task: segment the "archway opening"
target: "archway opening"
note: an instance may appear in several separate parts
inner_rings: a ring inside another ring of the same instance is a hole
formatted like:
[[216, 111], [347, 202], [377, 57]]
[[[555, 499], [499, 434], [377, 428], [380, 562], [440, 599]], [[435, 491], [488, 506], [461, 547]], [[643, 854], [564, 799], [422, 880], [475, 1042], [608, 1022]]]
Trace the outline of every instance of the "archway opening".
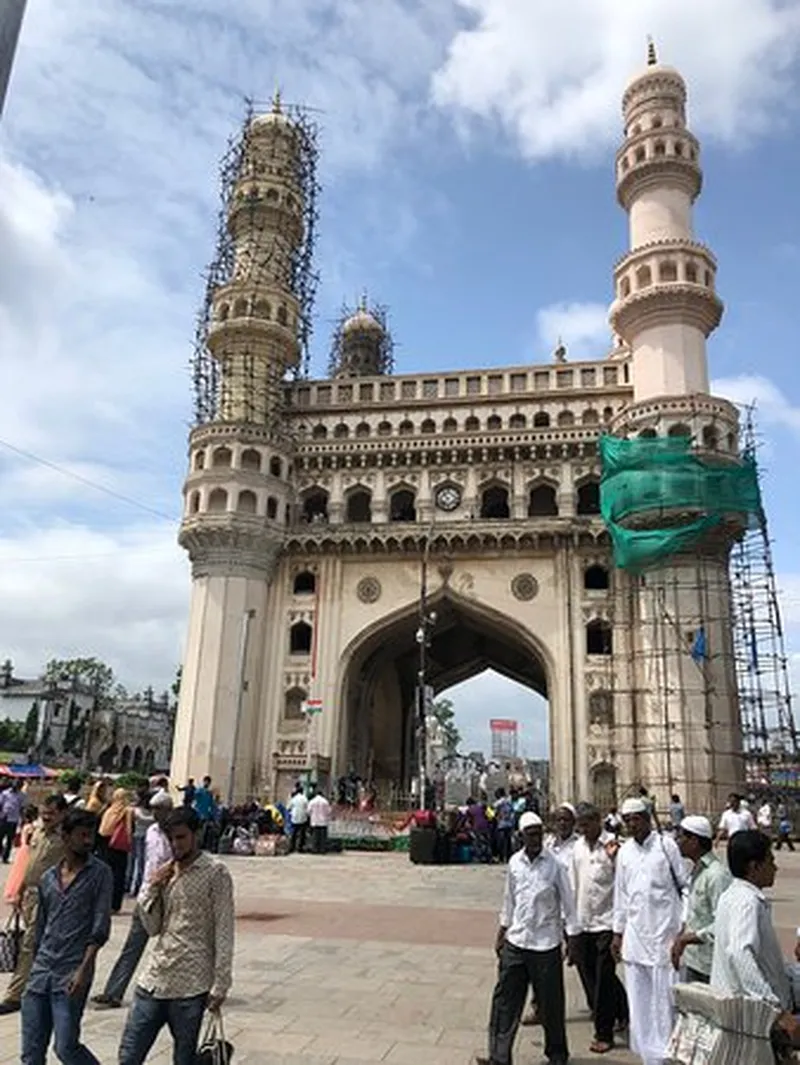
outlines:
[[[491, 760], [490, 718], [518, 719], [523, 740], [516, 758], [545, 763], [547, 747], [547, 668], [534, 638], [516, 623], [487, 608], [444, 591], [429, 601], [437, 617], [430, 631], [425, 678], [433, 701], [446, 697], [452, 700], [457, 712], [456, 726], [463, 735], [458, 749], [461, 754], [480, 751], [487, 765]], [[346, 658], [342, 682], [342, 718], [335, 773], [341, 776], [351, 771], [374, 785], [383, 803], [408, 803], [418, 771], [417, 716], [417, 681], [420, 662], [417, 609], [411, 606], [369, 633]], [[428, 749], [428, 777], [440, 776], [452, 752], [432, 734]]]

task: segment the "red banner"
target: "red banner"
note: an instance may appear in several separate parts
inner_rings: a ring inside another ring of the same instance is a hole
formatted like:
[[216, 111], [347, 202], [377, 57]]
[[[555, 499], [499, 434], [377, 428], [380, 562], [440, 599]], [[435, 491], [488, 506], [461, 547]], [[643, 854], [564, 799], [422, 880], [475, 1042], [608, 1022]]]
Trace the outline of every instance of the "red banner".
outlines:
[[518, 729], [518, 723], [516, 720], [506, 719], [490, 719], [490, 730], [493, 732], [516, 732]]

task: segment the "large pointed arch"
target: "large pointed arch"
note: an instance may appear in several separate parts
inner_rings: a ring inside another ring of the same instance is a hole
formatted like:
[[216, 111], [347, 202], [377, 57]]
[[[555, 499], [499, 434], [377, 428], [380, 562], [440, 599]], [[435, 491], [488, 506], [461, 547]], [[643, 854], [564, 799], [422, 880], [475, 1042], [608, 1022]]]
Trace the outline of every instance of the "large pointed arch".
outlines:
[[[397, 779], [408, 779], [412, 765], [414, 691], [416, 686], [418, 647], [415, 637], [418, 625], [418, 603], [413, 601], [364, 626], [351, 640], [341, 656], [336, 689], [339, 713], [337, 769], [340, 774], [354, 767], [363, 773], [371, 768]], [[447, 586], [430, 596], [428, 605], [438, 616], [432, 631], [427, 681], [437, 694], [490, 668], [546, 697], [555, 686], [552, 656], [542, 640], [516, 619]]]

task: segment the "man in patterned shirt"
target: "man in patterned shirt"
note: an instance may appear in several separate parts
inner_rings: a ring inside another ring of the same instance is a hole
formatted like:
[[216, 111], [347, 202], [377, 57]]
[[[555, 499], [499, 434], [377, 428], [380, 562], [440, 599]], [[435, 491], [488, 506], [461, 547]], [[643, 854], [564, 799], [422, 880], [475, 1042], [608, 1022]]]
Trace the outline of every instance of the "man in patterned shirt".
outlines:
[[205, 1010], [218, 1011], [231, 986], [234, 933], [233, 881], [226, 867], [201, 850], [201, 823], [196, 811], [183, 806], [172, 813], [165, 824], [175, 858], [153, 874], [139, 898], [139, 916], [151, 939], [120, 1045], [119, 1065], [143, 1065], [163, 1025], [168, 1025], [175, 1041], [173, 1065], [194, 1065], [199, 1035]]

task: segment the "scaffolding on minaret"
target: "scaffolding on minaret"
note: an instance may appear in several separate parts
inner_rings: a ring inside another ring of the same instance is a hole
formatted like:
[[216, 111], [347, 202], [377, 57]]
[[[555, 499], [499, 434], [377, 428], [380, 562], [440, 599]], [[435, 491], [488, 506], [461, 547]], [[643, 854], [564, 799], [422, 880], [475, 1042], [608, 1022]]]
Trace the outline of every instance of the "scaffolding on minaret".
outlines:
[[[244, 117], [238, 133], [231, 137], [220, 164], [220, 200], [214, 256], [206, 271], [204, 298], [197, 318], [191, 367], [194, 393], [194, 420], [197, 425], [217, 420], [222, 416], [222, 366], [209, 349], [208, 340], [214, 296], [218, 289], [233, 280], [235, 264], [235, 241], [230, 229], [230, 212], [237, 183], [241, 178], [254, 118], [265, 111], [285, 116], [295, 132], [292, 181], [299, 191], [302, 211], [302, 234], [298, 242], [288, 234], [276, 233], [269, 260], [285, 256], [290, 262], [288, 290], [298, 303], [297, 338], [300, 354], [294, 377], [307, 377], [310, 369], [310, 347], [313, 328], [313, 308], [319, 278], [314, 268], [314, 254], [318, 217], [319, 182], [317, 176], [319, 126], [308, 109], [298, 105], [285, 104], [277, 93], [270, 105], [261, 105], [250, 99], [246, 99]], [[244, 365], [249, 367], [249, 378], [237, 384], [244, 396], [251, 395], [253, 410], [263, 407], [264, 393], [269, 391], [271, 399], [279, 401], [283, 390], [280, 381], [262, 380], [255, 368], [255, 361], [244, 359]], [[258, 285], [260, 272], [266, 274], [270, 265], [267, 260], [249, 265], [253, 284]]]
[[[793, 713], [791, 687], [779, 598], [766, 513], [761, 507], [748, 530], [733, 548], [730, 567], [734, 628], [734, 641], [746, 778], [751, 787], [783, 790], [797, 787], [800, 782], [798, 736]], [[745, 408], [742, 429], [741, 454], [755, 463], [757, 445], [754, 407]]]

